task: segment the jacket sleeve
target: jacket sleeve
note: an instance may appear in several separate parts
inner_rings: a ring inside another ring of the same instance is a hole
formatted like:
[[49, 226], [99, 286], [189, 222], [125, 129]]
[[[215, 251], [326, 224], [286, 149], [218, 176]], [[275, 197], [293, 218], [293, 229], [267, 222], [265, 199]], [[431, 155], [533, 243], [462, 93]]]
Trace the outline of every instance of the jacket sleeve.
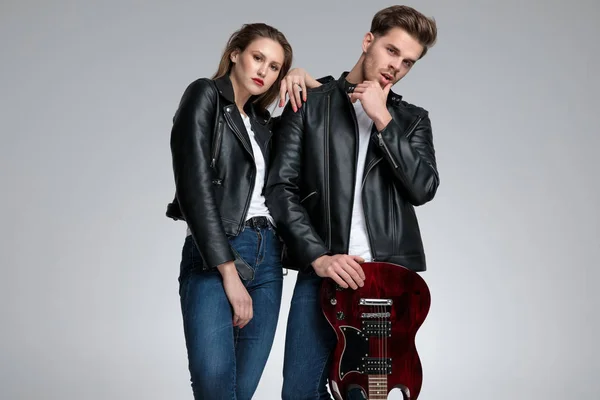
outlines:
[[235, 260], [222, 224], [219, 210], [215, 201], [210, 168], [210, 147], [214, 123], [217, 91], [207, 79], [201, 79], [190, 84], [184, 93], [174, 119], [171, 135], [170, 144], [175, 182], [176, 194], [181, 210], [205, 264], [209, 268], [213, 268], [225, 262]]
[[439, 186], [439, 178], [433, 142], [431, 123], [428, 114], [425, 112], [416, 119], [412, 126], [406, 130], [402, 129], [398, 123], [392, 119], [384, 129], [374, 133], [373, 137], [392, 170], [394, 175], [399, 182], [409, 202], [416, 206], [422, 205], [433, 199]]
[[267, 204], [277, 226], [277, 230], [287, 246], [289, 257], [297, 262], [300, 269], [307, 270], [312, 262], [322, 255], [329, 254], [329, 251], [312, 226], [305, 208], [300, 204], [299, 189], [302, 176], [302, 170], [304, 127], [303, 119], [305, 104], [295, 114], [288, 103], [274, 129], [274, 150], [273, 163], [269, 173], [265, 192]]

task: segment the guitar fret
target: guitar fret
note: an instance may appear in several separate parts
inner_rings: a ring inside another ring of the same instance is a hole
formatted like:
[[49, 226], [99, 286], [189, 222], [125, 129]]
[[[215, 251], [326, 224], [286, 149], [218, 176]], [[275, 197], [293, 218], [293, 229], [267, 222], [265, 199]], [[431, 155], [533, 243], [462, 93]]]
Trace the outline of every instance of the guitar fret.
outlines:
[[368, 389], [369, 399], [374, 400], [387, 400], [387, 375], [368, 375]]

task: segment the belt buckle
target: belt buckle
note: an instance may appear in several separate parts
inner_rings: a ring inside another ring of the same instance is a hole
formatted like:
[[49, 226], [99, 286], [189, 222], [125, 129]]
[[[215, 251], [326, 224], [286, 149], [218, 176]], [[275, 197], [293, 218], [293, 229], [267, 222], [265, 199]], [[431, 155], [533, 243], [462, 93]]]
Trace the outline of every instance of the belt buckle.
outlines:
[[264, 229], [268, 227], [268, 221], [266, 217], [264, 216], [258, 216], [260, 217], [256, 217], [256, 226], [261, 229]]
[[247, 225], [256, 229], [263, 229], [268, 227], [269, 223], [268, 219], [264, 216], [256, 216], [258, 217], [253, 217], [247, 221], [246, 225]]

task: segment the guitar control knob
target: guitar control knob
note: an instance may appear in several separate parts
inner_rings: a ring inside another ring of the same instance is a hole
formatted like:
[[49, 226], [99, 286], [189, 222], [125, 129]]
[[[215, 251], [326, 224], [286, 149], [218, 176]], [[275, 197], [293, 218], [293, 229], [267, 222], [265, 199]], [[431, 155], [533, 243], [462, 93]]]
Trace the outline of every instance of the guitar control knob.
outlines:
[[339, 320], [343, 320], [345, 318], [345, 314], [342, 312], [338, 312], [337, 315], [337, 319]]
[[332, 305], [336, 305], [337, 304], [337, 300], [335, 298], [331, 298], [330, 302]]

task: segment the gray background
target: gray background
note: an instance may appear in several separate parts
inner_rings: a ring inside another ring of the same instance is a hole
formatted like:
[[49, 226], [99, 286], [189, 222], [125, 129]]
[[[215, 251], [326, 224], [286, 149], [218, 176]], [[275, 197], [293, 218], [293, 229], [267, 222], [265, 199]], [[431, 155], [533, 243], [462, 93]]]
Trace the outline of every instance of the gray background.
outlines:
[[[163, 216], [174, 190], [168, 141], [172, 117], [185, 86], [198, 77], [212, 75], [229, 34], [245, 22], [263, 21], [281, 28], [295, 48], [295, 65], [307, 68], [316, 77], [352, 68], [373, 14], [389, 2], [308, 1], [283, 3], [264, 0], [203, 2], [81, 1], [4, 1], [0, 7], [1, 237], [0, 315], [0, 399], [191, 399], [177, 291], [178, 263], [186, 227]], [[600, 145], [597, 130], [599, 80], [597, 76], [600, 5], [592, 1], [546, 2], [434, 0], [408, 3], [439, 21], [439, 42], [394, 91], [430, 110], [442, 184], [434, 201], [418, 209], [430, 268], [424, 275], [433, 295], [431, 311], [416, 340], [424, 368], [423, 400], [567, 399], [590, 400], [600, 396], [597, 305], [600, 299], [593, 288], [598, 279], [599, 225], [596, 154]], [[294, 274], [285, 279], [284, 301], [276, 343], [255, 399], [279, 399], [285, 322]]]

